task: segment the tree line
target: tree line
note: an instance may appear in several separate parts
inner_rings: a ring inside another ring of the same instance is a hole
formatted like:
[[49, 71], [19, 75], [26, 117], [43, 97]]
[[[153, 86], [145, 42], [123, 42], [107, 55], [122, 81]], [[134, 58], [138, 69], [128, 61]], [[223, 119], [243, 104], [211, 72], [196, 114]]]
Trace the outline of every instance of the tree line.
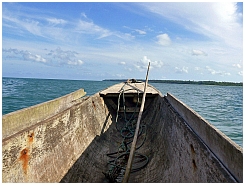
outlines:
[[[148, 80], [149, 83], [161, 83], [178, 84], [189, 84], [206, 85], [212, 85], [229, 86], [243, 86], [243, 83], [241, 82], [224, 82], [208, 81], [195, 81], [187, 80], [189, 81], [181, 80]], [[127, 79], [107, 79], [102, 81], [114, 81], [123, 82], [127, 81]], [[142, 79], [138, 79], [140, 80], [136, 80], [139, 81], [146, 81]]]

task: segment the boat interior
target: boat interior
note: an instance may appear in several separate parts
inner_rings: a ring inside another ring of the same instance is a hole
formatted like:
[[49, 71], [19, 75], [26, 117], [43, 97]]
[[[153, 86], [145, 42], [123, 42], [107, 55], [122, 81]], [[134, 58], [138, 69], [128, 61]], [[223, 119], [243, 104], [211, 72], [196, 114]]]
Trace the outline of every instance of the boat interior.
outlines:
[[[91, 96], [86, 96], [70, 101], [69, 106], [61, 110], [44, 120], [38, 121], [34, 120], [27, 128], [10, 134], [3, 139], [3, 182], [60, 182], [64, 183], [91, 182], [95, 183], [122, 182], [124, 175], [139, 113], [142, 102], [144, 83], [136, 83], [127, 85], [121, 83], [119, 85], [106, 89]], [[180, 102], [172, 94], [163, 95], [152, 86], [148, 84], [140, 126], [136, 149], [128, 182], [133, 183], [141, 182], [148, 183], [154, 183], [165, 182], [170, 183], [189, 182], [242, 182], [242, 149], [237, 146], [211, 126], [192, 110]], [[24, 113], [18, 111], [19, 115]], [[206, 125], [203, 130], [202, 125]]]
[[[160, 92], [154, 89], [155, 92], [150, 92], [146, 93], [146, 98], [136, 148], [136, 150], [129, 179], [129, 183], [146, 182], [205, 182], [236, 182], [237, 180], [223, 165], [185, 121], [171, 105], [164, 95], [163, 97]], [[142, 102], [143, 90], [139, 90], [132, 88], [130, 83], [130, 88], [124, 91], [117, 90], [116, 92], [111, 89], [100, 92], [99, 94], [105, 104], [109, 116], [104, 123], [103, 129], [109, 123], [110, 125], [106, 132], [102, 131], [100, 136], [96, 137], [70, 171], [64, 177], [61, 182], [122, 182], [124, 175], [133, 138], [140, 107]], [[73, 171], [78, 171], [82, 170], [78, 173], [83, 175], [75, 175]], [[86, 165], [86, 170], [82, 167]]]

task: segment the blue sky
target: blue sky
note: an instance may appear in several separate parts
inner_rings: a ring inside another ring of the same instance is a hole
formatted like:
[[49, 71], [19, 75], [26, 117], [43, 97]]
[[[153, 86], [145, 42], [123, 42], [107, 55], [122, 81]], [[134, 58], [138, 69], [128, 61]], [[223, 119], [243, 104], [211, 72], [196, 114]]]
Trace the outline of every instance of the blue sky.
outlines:
[[94, 80], [113, 79], [125, 79], [132, 78], [141, 79], [145, 78], [148, 61], [152, 62], [149, 74], [149, 79], [194, 80], [207, 80], [241, 82], [243, 78], [243, 4], [234, 2], [188, 3], [169, 3], [165, 2], [151, 3], [134, 3], [130, 2], [116, 3], [57, 3], [2, 3], [2, 76], [9, 77], [18, 77], [41, 78]]

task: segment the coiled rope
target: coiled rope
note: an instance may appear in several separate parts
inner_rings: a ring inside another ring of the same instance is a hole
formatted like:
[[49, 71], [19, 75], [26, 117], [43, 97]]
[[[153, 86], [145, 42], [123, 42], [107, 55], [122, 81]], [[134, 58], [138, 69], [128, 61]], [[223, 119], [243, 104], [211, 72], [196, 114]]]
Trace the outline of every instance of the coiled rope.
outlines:
[[[107, 156], [113, 159], [108, 162], [109, 166], [109, 170], [105, 173], [103, 173], [107, 179], [111, 182], [122, 182], [126, 168], [130, 152], [131, 146], [135, 132], [137, 120], [136, 110], [140, 102], [139, 95], [139, 91], [137, 88], [133, 88], [125, 90], [124, 87], [130, 83], [126, 81], [120, 90], [118, 98], [118, 102], [116, 118], [115, 123], [116, 121], [116, 128], [118, 132], [122, 138], [122, 141], [118, 147], [117, 151], [107, 154]], [[148, 164], [149, 160], [147, 156], [139, 153], [138, 154], [137, 150], [142, 147], [146, 139], [146, 124], [141, 124], [139, 128], [139, 132], [138, 137], [141, 141], [136, 147], [135, 151], [136, 150], [132, 167], [131, 172], [132, 173], [140, 170]], [[137, 93], [137, 100], [134, 111], [133, 113], [127, 113], [126, 111], [125, 92], [131, 90], [135, 90]], [[122, 99], [123, 115], [119, 115], [120, 103]]]

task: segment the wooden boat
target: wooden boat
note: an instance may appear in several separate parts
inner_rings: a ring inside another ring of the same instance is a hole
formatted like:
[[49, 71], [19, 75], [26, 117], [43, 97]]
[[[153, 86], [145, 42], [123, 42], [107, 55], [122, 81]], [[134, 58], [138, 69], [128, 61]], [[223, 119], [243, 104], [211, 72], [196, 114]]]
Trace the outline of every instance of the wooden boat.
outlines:
[[[86, 96], [83, 89], [53, 100], [2, 116], [2, 182], [121, 182], [124, 174], [135, 128], [135, 119], [137, 119], [143, 93], [144, 82], [127, 82], [117, 84], [91, 96]], [[186, 105], [171, 94], [163, 95], [152, 86], [148, 84], [147, 89], [144, 110], [142, 116], [136, 150], [128, 183], [129, 182], [243, 182], [243, 149]]]

